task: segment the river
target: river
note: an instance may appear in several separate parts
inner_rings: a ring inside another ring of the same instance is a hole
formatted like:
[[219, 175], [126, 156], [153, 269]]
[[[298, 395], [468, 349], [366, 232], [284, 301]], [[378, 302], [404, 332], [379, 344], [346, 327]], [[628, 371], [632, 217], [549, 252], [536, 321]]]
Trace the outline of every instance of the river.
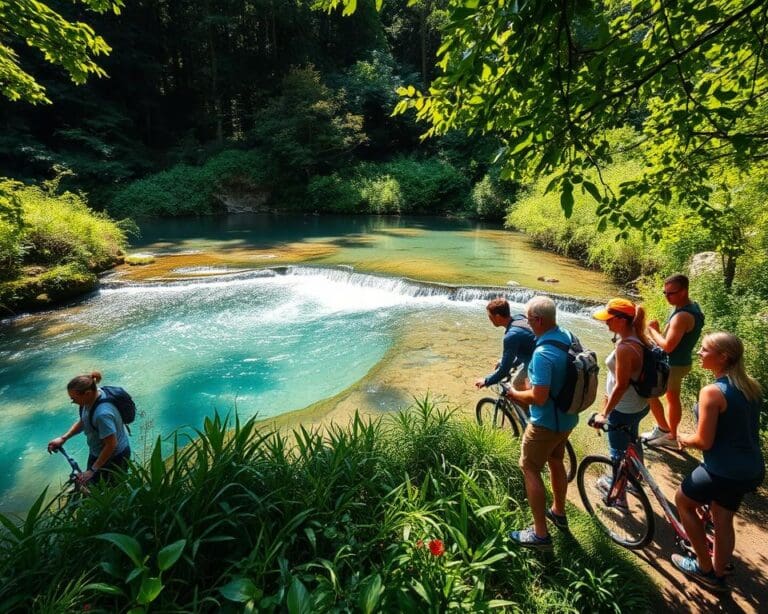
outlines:
[[[589, 318], [590, 303], [616, 292], [603, 277], [568, 260], [534, 249], [523, 236], [496, 227], [454, 220], [424, 218], [233, 216], [226, 218], [160, 221], [144, 227], [132, 250], [156, 255], [156, 263], [142, 267], [121, 267], [103, 279], [101, 291], [67, 308], [5, 320], [0, 328], [0, 425], [4, 434], [0, 454], [0, 511], [23, 511], [47, 483], [55, 490], [69, 471], [63, 459], [45, 454], [45, 442], [66, 430], [77, 415], [66, 394], [65, 383], [74, 375], [97, 369], [104, 373], [104, 383], [125, 386], [135, 398], [141, 414], [133, 430], [132, 449], [141, 458], [157, 436], [166, 437], [179, 428], [192, 434], [213, 411], [312, 424], [347, 419], [356, 409], [371, 415], [400, 408], [427, 394], [466, 411], [479, 397], [470, 382], [491, 370], [499, 354], [501, 331], [490, 327], [483, 307], [488, 298], [504, 291], [519, 310], [535, 289], [589, 300], [557, 299], [564, 324], [574, 330], [588, 346], [605, 353], [611, 345], [603, 327]], [[81, 459], [87, 454], [83, 436], [68, 443], [68, 451]]]

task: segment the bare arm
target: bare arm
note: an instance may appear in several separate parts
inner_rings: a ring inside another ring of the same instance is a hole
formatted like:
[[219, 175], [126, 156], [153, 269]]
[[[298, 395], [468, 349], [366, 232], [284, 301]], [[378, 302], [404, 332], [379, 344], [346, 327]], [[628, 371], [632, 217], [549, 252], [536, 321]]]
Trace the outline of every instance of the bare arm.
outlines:
[[101, 440], [103, 444], [101, 451], [99, 455], [89, 468], [78, 476], [78, 480], [85, 485], [94, 475], [98, 471], [107, 463], [112, 456], [117, 445], [117, 437], [115, 434], [111, 434]]
[[540, 406], [544, 405], [549, 398], [550, 386], [535, 385], [531, 388], [526, 390], [520, 390], [510, 389], [508, 396], [518, 403], [525, 405], [533, 405]]
[[662, 334], [652, 327], [648, 327], [648, 332], [658, 346], [667, 353], [671, 353], [678, 345], [684, 334], [692, 330], [695, 324], [695, 320], [692, 314], [685, 312], [680, 312], [671, 319], [667, 328], [664, 334]]
[[53, 452], [62, 446], [68, 439], [81, 432], [83, 427], [82, 420], [79, 419], [71, 426], [65, 434], [50, 441], [47, 447], [49, 453]]
[[701, 389], [698, 400], [699, 412], [698, 426], [696, 432], [692, 434], [686, 433], [677, 435], [680, 447], [690, 447], [702, 450], [708, 450], [713, 446], [718, 421], [720, 413], [726, 409], [727, 403], [723, 394], [716, 385], [710, 384]]

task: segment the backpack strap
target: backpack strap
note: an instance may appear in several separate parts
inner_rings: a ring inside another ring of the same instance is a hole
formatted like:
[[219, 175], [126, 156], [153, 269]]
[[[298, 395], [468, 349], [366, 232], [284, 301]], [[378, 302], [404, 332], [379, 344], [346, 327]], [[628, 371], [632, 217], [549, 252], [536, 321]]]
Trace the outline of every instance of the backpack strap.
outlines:
[[[95, 429], [94, 422], [94, 417], [98, 406], [103, 403], [111, 402], [102, 388], [102, 395], [94, 401], [93, 405], [90, 408], [89, 417], [89, 421], [91, 429]], [[82, 414], [83, 406], [80, 406], [81, 414], [81, 420], [82, 418]]]
[[541, 346], [542, 345], [550, 345], [555, 347], [567, 353], [570, 351], [570, 345], [553, 339], [545, 339], [540, 341], [537, 345]]
[[[544, 339], [537, 343], [537, 346], [550, 345], [559, 349], [568, 355], [572, 346], [570, 345], [554, 339]], [[555, 396], [551, 388], [549, 396], [553, 403], [554, 414], [556, 427], [559, 432], [559, 411], [555, 402]], [[563, 386], [566, 385], [564, 381]]]

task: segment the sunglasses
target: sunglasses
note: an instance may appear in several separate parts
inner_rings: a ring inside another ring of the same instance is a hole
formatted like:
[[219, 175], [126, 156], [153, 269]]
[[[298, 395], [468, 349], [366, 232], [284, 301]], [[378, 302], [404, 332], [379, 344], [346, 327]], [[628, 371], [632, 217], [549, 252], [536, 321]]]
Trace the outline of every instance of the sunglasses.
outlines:
[[679, 289], [678, 290], [672, 291], [663, 291], [663, 295], [666, 296], [670, 296], [678, 293], [682, 290]]

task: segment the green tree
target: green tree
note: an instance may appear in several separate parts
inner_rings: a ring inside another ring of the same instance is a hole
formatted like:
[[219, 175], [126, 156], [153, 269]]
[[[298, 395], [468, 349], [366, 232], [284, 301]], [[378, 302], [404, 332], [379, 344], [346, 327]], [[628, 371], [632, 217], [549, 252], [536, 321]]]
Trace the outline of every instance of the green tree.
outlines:
[[[661, 2], [657, 0], [542, 0], [538, 2], [452, 0], [437, 62], [442, 72], [425, 91], [403, 87], [399, 113], [411, 108], [429, 125], [425, 137], [443, 134], [453, 128], [494, 133], [503, 139], [501, 158], [507, 176], [522, 179], [555, 173], [549, 189], [560, 189], [562, 207], [568, 217], [572, 211], [575, 189], [591, 195], [599, 204], [599, 214], [621, 229], [646, 226], [653, 235], [657, 230], [648, 222], [675, 198], [682, 201], [715, 228], [723, 211], [711, 206], [708, 199], [715, 187], [712, 162], [728, 159], [739, 165], [764, 156], [768, 151], [768, 133], [764, 129], [765, 106], [760, 103], [768, 91], [768, 73], [763, 60], [768, 13], [765, 0], [693, 0], [686, 2]], [[612, 155], [604, 131], [633, 122], [641, 121], [648, 168], [642, 176], [613, 191], [605, 183], [584, 181], [585, 169], [600, 168]], [[648, 196], [646, 209], [637, 215], [624, 205], [640, 194]], [[326, 9], [342, 3], [349, 12], [356, 3], [351, 0], [324, 0]]]
[[[87, 24], [68, 20], [45, 3], [35, 0], [14, 0], [10, 2], [0, 2], [0, 89], [3, 95], [12, 101], [23, 100], [33, 104], [50, 103], [45, 88], [36, 81], [35, 77], [22, 68], [19, 54], [14, 46], [21, 41], [41, 52], [48, 62], [62, 67], [68, 74], [72, 81], [78, 84], [84, 83], [90, 75], [105, 76], [105, 72], [96, 62], [95, 56], [107, 54], [112, 50], [102, 37], [95, 34], [94, 30]], [[76, 0], [88, 10], [102, 13], [110, 10], [119, 15], [124, 0]]]

